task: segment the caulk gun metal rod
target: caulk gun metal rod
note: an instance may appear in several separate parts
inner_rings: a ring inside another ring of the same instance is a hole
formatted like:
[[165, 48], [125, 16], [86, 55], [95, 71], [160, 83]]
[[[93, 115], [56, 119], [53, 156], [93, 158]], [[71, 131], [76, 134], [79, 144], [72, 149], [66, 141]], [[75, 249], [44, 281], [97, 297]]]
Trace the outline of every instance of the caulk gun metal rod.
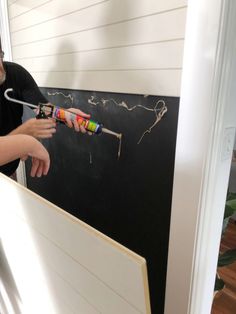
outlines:
[[32, 108], [36, 109], [39, 107], [36, 105], [34, 105], [23, 101], [17, 100], [8, 96], [8, 93], [14, 91], [12, 90], [14, 89], [11, 88], [7, 89], [4, 93], [5, 98], [10, 101], [24, 105]]

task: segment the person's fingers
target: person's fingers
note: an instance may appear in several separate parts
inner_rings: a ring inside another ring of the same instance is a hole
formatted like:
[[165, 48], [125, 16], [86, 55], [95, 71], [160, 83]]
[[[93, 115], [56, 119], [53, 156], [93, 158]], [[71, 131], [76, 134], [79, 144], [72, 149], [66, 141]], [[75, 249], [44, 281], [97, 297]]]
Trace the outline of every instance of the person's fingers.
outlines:
[[43, 175], [47, 175], [47, 174], [49, 170], [50, 165], [50, 161], [39, 160], [39, 159], [33, 157], [32, 159], [31, 176], [33, 177], [38, 176], [36, 177], [41, 177]]
[[44, 118], [46, 119], [43, 118], [41, 119], [36, 119], [38, 122], [44, 124], [42, 123], [46, 124], [49, 123], [47, 124], [54, 123], [55, 123], [55, 119], [53, 118]]
[[76, 132], [80, 132], [80, 126], [77, 121], [73, 121], [74, 128]]
[[[90, 114], [87, 114], [78, 109], [74, 108], [69, 108], [68, 111], [76, 114], [82, 117], [82, 118], [89, 119], [91, 118]], [[78, 123], [77, 119], [74, 119], [73, 122], [74, 129], [78, 132], [81, 131], [82, 133], [86, 133], [87, 132], [85, 128], [80, 124]]]
[[56, 131], [56, 124], [54, 120], [50, 119], [34, 119], [36, 118], [28, 120], [25, 124], [25, 130], [22, 132], [37, 138], [50, 138]]
[[41, 177], [43, 172], [43, 161], [41, 160], [39, 160], [39, 162], [36, 174], [37, 177]]
[[69, 108], [68, 111], [69, 111], [76, 114], [81, 116], [82, 117], [87, 118], [85, 119], [90, 119], [91, 115], [83, 112], [83, 111], [80, 110], [76, 108]]
[[39, 160], [36, 158], [32, 157], [32, 164], [31, 171], [30, 175], [33, 177], [35, 177], [35, 175], [36, 175], [39, 164]]
[[84, 134], [87, 132], [85, 128], [83, 127], [85, 126], [80, 125], [80, 131]]
[[71, 113], [69, 111], [65, 111], [64, 120], [65, 118], [65, 123], [69, 128], [73, 128], [73, 126], [72, 119], [73, 121]]
[[73, 124], [71, 120], [69, 118], [65, 120], [67, 121], [65, 123], [69, 128], [73, 128]]
[[56, 133], [56, 124], [54, 120], [46, 121], [50, 119], [41, 119], [36, 122], [35, 127], [34, 136], [40, 138], [48, 138], [52, 137], [53, 134]]
[[50, 138], [52, 137], [55, 132], [56, 134], [56, 129], [48, 129], [44, 130], [39, 130], [36, 135], [36, 137], [43, 138]]
[[76, 132], [80, 132], [81, 130], [82, 133], [86, 133], [86, 129], [81, 125], [79, 124], [77, 120], [73, 120], [73, 125]]
[[54, 119], [34, 119], [34, 123], [39, 126], [42, 127], [46, 127], [44, 128], [51, 127], [56, 127], [56, 123]]
[[47, 175], [48, 172], [50, 167], [50, 159], [49, 159], [45, 161], [44, 160], [43, 171], [43, 175]]

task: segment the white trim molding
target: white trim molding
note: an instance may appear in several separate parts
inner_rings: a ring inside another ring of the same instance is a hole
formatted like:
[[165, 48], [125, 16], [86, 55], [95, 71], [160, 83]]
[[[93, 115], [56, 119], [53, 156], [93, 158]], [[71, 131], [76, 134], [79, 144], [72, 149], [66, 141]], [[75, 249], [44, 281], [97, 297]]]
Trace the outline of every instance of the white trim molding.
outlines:
[[235, 37], [236, 21], [236, 2], [223, 0], [189, 0], [188, 7], [181, 95], [177, 140], [170, 234], [166, 295], [165, 314], [210, 314], [211, 308], [223, 218], [236, 125], [236, 108], [235, 104], [236, 94], [236, 68], [235, 61], [236, 41]]
[[12, 61], [12, 53], [11, 46], [10, 33], [9, 26], [8, 11], [7, 0], [1, 0], [0, 3], [0, 25], [1, 37], [2, 47], [4, 51], [5, 54], [4, 59], [9, 60], [7, 61]]

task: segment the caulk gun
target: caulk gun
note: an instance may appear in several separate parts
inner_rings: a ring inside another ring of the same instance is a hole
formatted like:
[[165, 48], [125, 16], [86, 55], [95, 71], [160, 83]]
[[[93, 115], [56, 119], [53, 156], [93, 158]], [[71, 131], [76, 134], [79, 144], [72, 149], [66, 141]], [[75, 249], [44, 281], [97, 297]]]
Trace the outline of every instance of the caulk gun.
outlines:
[[36, 109], [39, 111], [36, 117], [36, 118], [40, 119], [45, 118], [45, 119], [50, 118], [54, 119], [60, 122], [64, 123], [68, 120], [75, 121], [77, 121], [79, 125], [83, 126], [86, 130], [95, 134], [101, 134], [102, 132], [105, 133], [113, 135], [120, 139], [122, 135], [114, 132], [103, 127], [103, 125], [90, 119], [87, 119], [81, 116], [63, 108], [50, 104], [43, 104], [35, 105], [22, 101], [12, 98], [8, 95], [9, 92], [13, 92], [13, 88], [8, 88], [4, 93], [5, 98], [10, 101]]

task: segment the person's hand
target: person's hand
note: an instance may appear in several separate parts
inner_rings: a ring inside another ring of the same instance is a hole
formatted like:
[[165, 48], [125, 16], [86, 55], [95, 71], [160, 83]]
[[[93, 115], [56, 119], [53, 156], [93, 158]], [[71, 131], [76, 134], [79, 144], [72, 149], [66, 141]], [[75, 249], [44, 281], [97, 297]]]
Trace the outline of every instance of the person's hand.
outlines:
[[42, 159], [40, 159], [36, 157], [32, 157], [32, 164], [31, 171], [30, 175], [33, 177], [38, 176], [36, 177], [41, 177], [43, 175], [47, 175], [47, 174], [49, 170], [50, 165], [50, 161], [49, 156], [46, 156]]
[[21, 161], [25, 161], [29, 156], [32, 157], [32, 162], [31, 171], [30, 175], [33, 177], [38, 176], [36, 177], [40, 177], [43, 175], [47, 175], [50, 165], [50, 158], [48, 152], [40, 142], [33, 138], [31, 138], [30, 143], [30, 150], [28, 154], [27, 152], [27, 155], [21, 157]]
[[33, 137], [41, 139], [46, 138], [51, 138], [56, 131], [56, 124], [54, 120], [52, 119], [41, 119], [31, 118], [18, 127], [10, 133], [11, 135], [18, 134], [24, 134], [33, 136]]
[[[90, 136], [92, 133], [87, 131], [84, 127], [84, 126], [78, 124], [78, 121], [74, 120], [72, 121], [69, 116], [65, 115], [66, 121], [66, 125], [71, 128], [73, 128], [74, 126], [75, 131], [85, 133], [87, 132]], [[74, 108], [70, 108], [66, 110], [68, 111], [77, 114], [86, 119], [90, 119], [91, 116], [90, 115], [85, 113], [78, 109]]]

